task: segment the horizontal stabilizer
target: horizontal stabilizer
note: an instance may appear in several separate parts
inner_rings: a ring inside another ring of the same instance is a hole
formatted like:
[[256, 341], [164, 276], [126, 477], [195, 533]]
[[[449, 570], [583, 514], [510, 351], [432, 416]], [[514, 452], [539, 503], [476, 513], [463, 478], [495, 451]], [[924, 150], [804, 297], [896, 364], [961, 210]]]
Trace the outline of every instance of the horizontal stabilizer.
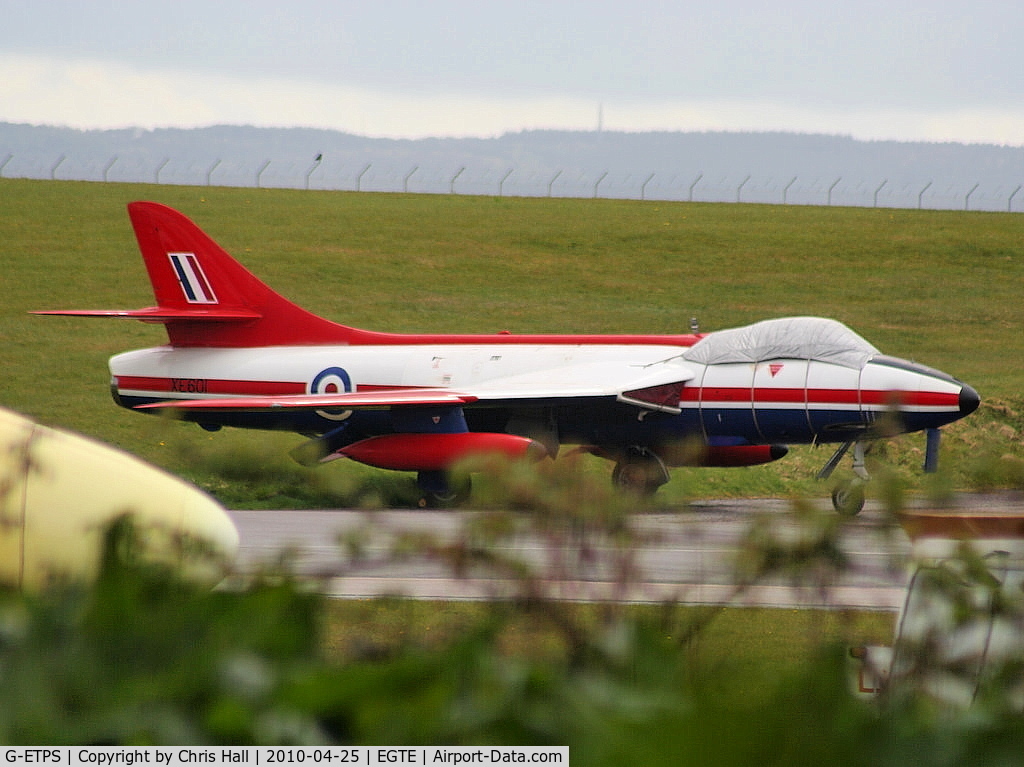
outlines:
[[150, 307], [136, 310], [55, 310], [30, 312], [37, 315], [129, 319], [155, 323], [165, 323], [181, 321], [198, 322], [243, 322], [261, 319], [262, 313], [243, 308], [235, 309], [220, 309], [188, 310], [163, 307]]
[[121, 311], [70, 310], [42, 311], [35, 314], [136, 320], [164, 324], [171, 347], [231, 348], [350, 343], [357, 334], [353, 329], [321, 318], [293, 304], [254, 276], [189, 219], [171, 208], [153, 202], [135, 202], [128, 205], [129, 215], [150, 281], [157, 306]]

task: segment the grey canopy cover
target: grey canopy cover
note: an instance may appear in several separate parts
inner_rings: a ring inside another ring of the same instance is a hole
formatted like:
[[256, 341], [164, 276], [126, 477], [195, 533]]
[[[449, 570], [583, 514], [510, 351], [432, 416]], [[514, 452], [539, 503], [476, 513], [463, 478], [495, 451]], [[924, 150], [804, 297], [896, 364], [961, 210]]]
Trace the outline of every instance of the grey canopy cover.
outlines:
[[734, 363], [752, 363], [776, 359], [792, 359], [815, 360], [859, 369], [879, 351], [860, 336], [838, 321], [816, 317], [794, 317], [768, 320], [742, 327], [710, 333], [681, 355], [688, 361], [705, 364]]

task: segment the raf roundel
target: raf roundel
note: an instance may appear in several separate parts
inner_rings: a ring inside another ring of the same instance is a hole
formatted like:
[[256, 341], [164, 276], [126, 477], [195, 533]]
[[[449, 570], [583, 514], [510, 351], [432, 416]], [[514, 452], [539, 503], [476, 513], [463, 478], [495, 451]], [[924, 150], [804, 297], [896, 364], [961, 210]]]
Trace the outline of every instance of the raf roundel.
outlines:
[[[352, 388], [351, 379], [347, 371], [339, 367], [329, 367], [319, 372], [310, 382], [308, 394], [325, 394], [351, 392]], [[353, 414], [351, 410], [338, 411], [324, 410], [316, 410], [317, 415], [332, 421], [340, 421], [345, 420]]]

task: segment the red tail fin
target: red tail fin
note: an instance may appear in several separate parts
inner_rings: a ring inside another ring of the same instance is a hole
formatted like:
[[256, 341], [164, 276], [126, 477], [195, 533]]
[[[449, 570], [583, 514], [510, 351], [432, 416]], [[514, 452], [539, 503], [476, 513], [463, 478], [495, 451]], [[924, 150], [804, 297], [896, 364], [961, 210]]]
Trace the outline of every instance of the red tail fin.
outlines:
[[178, 347], [252, 347], [350, 343], [359, 332], [316, 316], [282, 297], [250, 273], [189, 219], [171, 208], [153, 202], [135, 202], [128, 205], [129, 214], [157, 301], [157, 306], [139, 310], [103, 312], [87, 311], [40, 312], [84, 316], [124, 317], [165, 324], [171, 345]]
[[189, 219], [171, 208], [151, 202], [134, 202], [127, 207], [160, 310], [172, 310], [172, 315], [165, 320], [171, 344], [175, 346], [239, 347], [347, 343], [350, 329], [313, 315], [282, 297], [250, 273]]

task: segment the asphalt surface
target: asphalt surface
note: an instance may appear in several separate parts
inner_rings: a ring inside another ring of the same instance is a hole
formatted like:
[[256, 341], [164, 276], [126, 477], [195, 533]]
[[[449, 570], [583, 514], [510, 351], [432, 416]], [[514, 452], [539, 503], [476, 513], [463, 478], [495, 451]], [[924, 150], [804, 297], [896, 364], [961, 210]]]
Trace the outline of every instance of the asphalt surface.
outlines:
[[[417, 510], [231, 511], [242, 538], [237, 570], [245, 574], [272, 569], [282, 561], [324, 593], [337, 598], [366, 598], [388, 595], [427, 599], [480, 599], [542, 596], [579, 601], [679, 602], [683, 603], [896, 610], [903, 602], [909, 544], [905, 533], [871, 502], [856, 518], [839, 520], [830, 513], [801, 518], [787, 500], [760, 499], [699, 502], [678, 511], [634, 514], [618, 537], [551, 525], [541, 532], [527, 524], [526, 514], [505, 515], [506, 530], [493, 536], [485, 549], [476, 545], [494, 516], [485, 512]], [[959, 496], [958, 508], [1024, 512], [1024, 502], [1017, 496], [995, 494]], [[767, 550], [775, 553], [775, 568], [748, 578]], [[840, 522], [835, 537], [820, 534], [831, 522]], [[795, 555], [802, 556], [802, 567], [790, 567]]]

